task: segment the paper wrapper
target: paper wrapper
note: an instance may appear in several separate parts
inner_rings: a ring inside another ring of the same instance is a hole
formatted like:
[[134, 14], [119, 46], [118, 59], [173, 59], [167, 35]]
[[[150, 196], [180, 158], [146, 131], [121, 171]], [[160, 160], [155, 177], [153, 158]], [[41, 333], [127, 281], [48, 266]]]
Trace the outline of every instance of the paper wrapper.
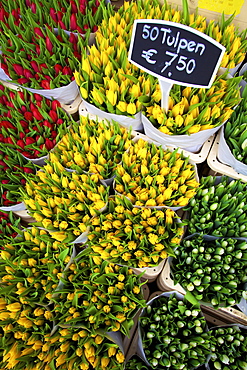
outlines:
[[223, 124], [214, 128], [201, 131], [197, 133], [190, 135], [168, 135], [163, 133], [153, 126], [153, 125], [146, 116], [142, 115], [142, 122], [144, 127], [144, 131], [146, 135], [161, 144], [169, 146], [176, 146], [180, 148], [185, 149], [190, 152], [195, 153], [199, 151], [204, 143], [214, 134], [216, 133]]
[[114, 114], [103, 111], [91, 104], [84, 100], [83, 101], [84, 105], [88, 113], [90, 113], [95, 115], [101, 118], [104, 118], [110, 121], [114, 120], [124, 127], [132, 127], [133, 130], [142, 130], [143, 127], [141, 119], [141, 112], [139, 112], [134, 116], [135, 118], [128, 117], [123, 115]]

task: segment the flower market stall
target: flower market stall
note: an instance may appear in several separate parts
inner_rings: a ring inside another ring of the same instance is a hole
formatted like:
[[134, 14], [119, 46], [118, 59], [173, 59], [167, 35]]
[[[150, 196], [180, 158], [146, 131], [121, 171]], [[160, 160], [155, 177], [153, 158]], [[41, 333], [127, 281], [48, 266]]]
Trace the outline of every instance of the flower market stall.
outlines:
[[178, 6], [169, 1], [147, 0], [109, 2], [102, 0], [13, 0], [3, 0], [0, 5], [0, 370], [69, 370], [202, 369], [243, 370], [247, 368], [247, 279], [246, 126], [247, 109], [246, 74], [247, 28], [239, 28], [232, 13], [212, 19], [190, 9], [186, 0]]

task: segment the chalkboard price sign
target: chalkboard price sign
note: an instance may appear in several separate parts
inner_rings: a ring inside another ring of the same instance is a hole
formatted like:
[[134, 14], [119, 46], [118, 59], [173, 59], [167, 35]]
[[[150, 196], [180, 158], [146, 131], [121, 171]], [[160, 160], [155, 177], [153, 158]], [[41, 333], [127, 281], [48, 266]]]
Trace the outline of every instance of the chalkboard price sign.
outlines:
[[209, 88], [212, 84], [221, 62], [225, 49], [223, 46], [210, 37], [190, 27], [174, 22], [160, 20], [140, 19], [134, 22], [129, 53], [129, 60], [134, 64], [143, 70], [159, 78], [168, 82], [188, 86]]

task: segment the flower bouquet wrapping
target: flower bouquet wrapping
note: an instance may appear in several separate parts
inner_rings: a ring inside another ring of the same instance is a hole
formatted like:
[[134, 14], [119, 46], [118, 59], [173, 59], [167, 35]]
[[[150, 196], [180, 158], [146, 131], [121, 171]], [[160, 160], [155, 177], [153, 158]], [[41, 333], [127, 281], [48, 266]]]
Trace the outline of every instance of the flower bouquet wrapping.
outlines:
[[151, 368], [164, 369], [170, 368], [172, 370], [178, 369], [191, 370], [207, 362], [210, 351], [210, 346], [211, 334], [208, 332], [205, 318], [202, 316], [199, 305], [187, 301], [186, 297], [176, 292], [164, 293], [154, 298], [148, 302], [139, 319], [138, 353]]
[[22, 199], [32, 217], [37, 221], [36, 225], [49, 230], [53, 238], [57, 240], [66, 242], [78, 240], [78, 236], [87, 231], [87, 224], [92, 216], [96, 215], [104, 209], [107, 203], [109, 189], [99, 183], [98, 175], [79, 175], [73, 172], [68, 172], [58, 161], [54, 163], [50, 162], [34, 175], [28, 177], [26, 182], [25, 191], [21, 189]]
[[163, 144], [170, 145], [175, 145], [193, 152], [198, 151], [204, 142], [220, 128], [226, 120], [230, 117], [234, 110], [233, 108], [240, 102], [239, 83], [242, 77], [227, 78], [227, 71], [225, 74], [217, 76], [210, 89], [185, 87], [177, 85], [173, 85], [170, 92], [169, 101], [169, 105], [167, 113], [161, 106], [161, 95], [160, 86], [156, 84], [156, 88], [145, 105], [143, 112], [143, 122], [145, 134], [155, 140]]
[[115, 182], [114, 188], [117, 194], [125, 195], [135, 206], [142, 207], [169, 208], [176, 210], [188, 204], [189, 200], [195, 195], [199, 185], [197, 178], [196, 166], [190, 160], [177, 150], [171, 152], [141, 139], [138, 139], [135, 143], [122, 157], [122, 163], [117, 166]]
[[238, 106], [235, 109], [225, 126], [221, 128], [220, 133], [218, 151], [217, 155], [220, 161], [232, 167], [235, 171], [244, 175], [247, 175], [247, 112], [247, 87], [245, 87], [241, 93], [242, 99]]
[[48, 232], [34, 226], [31, 228], [18, 231], [18, 235], [14, 240], [10, 241], [4, 245], [4, 249], [1, 253], [1, 258], [5, 261], [0, 266], [1, 293], [13, 298], [18, 297], [20, 302], [29, 304], [38, 303], [44, 305], [48, 305], [53, 293], [57, 287], [63, 272], [72, 254], [73, 246], [61, 242], [55, 241], [50, 236]]
[[19, 189], [25, 185], [26, 181], [25, 176], [28, 176], [29, 173], [35, 173], [36, 169], [35, 165], [31, 162], [26, 160], [19, 152], [5, 145], [0, 143], [0, 210], [7, 211], [16, 211], [25, 209], [25, 205], [21, 202]]
[[183, 225], [175, 212], [169, 209], [160, 210], [147, 208], [137, 208], [124, 198], [122, 199], [116, 196], [114, 200], [110, 200], [107, 210], [103, 213], [93, 218], [91, 222], [87, 245], [92, 249], [92, 256], [95, 255], [98, 260], [107, 260], [113, 263], [130, 266], [134, 268], [143, 268], [144, 271], [149, 267], [156, 266], [169, 255], [174, 255], [174, 249], [178, 247], [183, 233]]
[[133, 319], [139, 308], [145, 306], [145, 301], [140, 287], [145, 283], [140, 283], [141, 275], [134, 274], [132, 270], [125, 266], [120, 266], [104, 261], [102, 263], [100, 258], [91, 255], [91, 249], [86, 247], [72, 262], [64, 273], [62, 280], [63, 285], [58, 288], [51, 299], [54, 303], [54, 311], [55, 319], [59, 326], [69, 326], [84, 327], [94, 333], [100, 332], [119, 331], [128, 336], [129, 330], [133, 324]]
[[2, 114], [0, 121], [0, 142], [14, 148], [18, 151], [25, 157], [40, 165], [44, 164], [44, 158], [64, 134], [69, 123], [70, 118], [67, 114], [61, 107], [59, 101], [55, 100], [52, 101], [40, 95], [26, 91], [12, 91], [0, 84], [0, 106]]
[[244, 370], [247, 366], [247, 327], [239, 324], [235, 324], [231, 325], [221, 326], [211, 328], [210, 332], [212, 336], [211, 341], [211, 348], [212, 354], [207, 369], [214, 370]]
[[121, 162], [123, 153], [133, 144], [132, 139], [133, 133], [125, 128], [119, 126], [119, 124], [115, 122], [103, 121], [99, 122], [85, 117], [80, 117], [80, 124], [76, 123], [72, 123], [67, 133], [62, 138], [51, 154], [49, 158], [51, 162], [58, 161], [66, 168], [75, 171], [80, 174], [87, 172], [92, 174], [96, 174], [102, 182], [111, 183], [113, 179], [117, 165]]
[[205, 236], [203, 237], [198, 234], [194, 235], [183, 240], [180, 245], [175, 251], [176, 258], [172, 259], [171, 268], [175, 285], [178, 283], [187, 291], [191, 291], [195, 298], [206, 304], [209, 303], [215, 308], [222, 306], [230, 306], [238, 304], [243, 297], [246, 297], [245, 283], [247, 282], [247, 242], [243, 239], [222, 238], [218, 239]]
[[6, 243], [17, 235], [17, 231], [16, 230], [19, 226], [21, 219], [14, 216], [12, 212], [4, 212], [0, 211], [0, 248], [2, 249], [5, 244]]
[[87, 40], [78, 35], [71, 33], [68, 34], [60, 29], [55, 33], [47, 27], [41, 27], [31, 22], [32, 28], [28, 28], [28, 32], [21, 32], [15, 34], [8, 30], [2, 35], [1, 44], [2, 54], [0, 55], [2, 72], [2, 79], [11, 81], [34, 93], [38, 93], [48, 98], [53, 98], [58, 100], [62, 103], [68, 103], [73, 102], [78, 94], [78, 90], [75, 82], [71, 82], [74, 78], [73, 74], [78, 64], [83, 49], [87, 44]]
[[239, 180], [232, 180], [225, 176], [223, 176], [218, 178], [211, 176], [200, 179], [201, 183], [200, 188], [195, 196], [184, 210], [188, 211], [187, 216], [187, 235], [192, 234], [197, 232], [213, 236], [228, 237], [247, 237], [246, 222], [246, 211], [247, 207], [246, 203], [247, 191], [246, 185]]

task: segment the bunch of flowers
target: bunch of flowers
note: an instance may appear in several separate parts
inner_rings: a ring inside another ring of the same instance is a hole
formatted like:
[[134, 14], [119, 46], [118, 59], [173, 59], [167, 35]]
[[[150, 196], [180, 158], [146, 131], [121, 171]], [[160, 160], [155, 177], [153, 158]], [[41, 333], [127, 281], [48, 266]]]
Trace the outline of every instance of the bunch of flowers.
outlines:
[[234, 111], [233, 108], [240, 102], [239, 83], [242, 77], [234, 77], [226, 80], [227, 71], [225, 74], [217, 77], [216, 78], [210, 89], [201, 88], [197, 89], [175, 85], [172, 87], [169, 98], [169, 105], [167, 113], [161, 106], [161, 99], [160, 86], [156, 84], [156, 88], [150, 98], [149, 105], [146, 98], [144, 113], [153, 125], [163, 133], [169, 135], [193, 134], [205, 130], [213, 128], [220, 125], [229, 118]]
[[[54, 326], [52, 314], [47, 308], [34, 305], [21, 304], [18, 300], [14, 301], [10, 301], [8, 298], [0, 297], [0, 304], [1, 309], [0, 314], [0, 325], [2, 333], [0, 340], [0, 347], [2, 351], [1, 368], [18, 370], [25, 369], [41, 369], [39, 357], [49, 358], [47, 361], [53, 361], [49, 353], [45, 352], [45, 357], [43, 351], [48, 351], [47, 345], [46, 341], [47, 341]], [[52, 370], [49, 366], [47, 369]]]
[[[126, 2], [114, 15], [106, 14], [96, 34], [96, 44], [89, 48], [89, 54], [83, 53], [81, 65], [79, 71], [75, 73], [76, 82], [80, 87], [81, 94], [84, 99], [100, 108], [101, 110], [122, 115], [132, 116], [141, 111], [143, 106], [150, 105], [150, 98], [152, 94], [153, 106], [149, 108], [148, 114], [152, 116], [152, 109], [159, 110], [160, 106], [156, 103], [160, 101], [160, 93], [157, 79], [145, 73], [128, 61], [127, 52], [129, 47], [132, 27], [135, 19], [149, 18], [156, 19], [162, 19], [186, 24], [207, 34], [221, 42], [228, 49], [222, 62], [222, 66], [226, 67], [235, 65], [243, 60], [247, 49], [246, 32], [240, 34], [231, 23], [232, 19], [226, 21], [223, 16], [219, 23], [213, 21], [206, 25], [206, 19], [198, 15], [182, 13], [170, 7], [165, 1], [163, 7], [155, 0], [145, 2], [140, 1], [136, 3]], [[225, 120], [230, 114], [229, 110], [238, 100], [238, 93], [232, 88], [238, 84], [239, 79], [234, 78], [233, 82], [217, 81], [211, 91], [213, 95], [213, 89], [218, 90], [219, 97], [211, 96], [219, 103], [216, 107], [210, 102], [203, 108], [205, 98], [211, 99], [203, 89], [195, 89], [189, 96], [195, 95], [190, 105], [187, 100], [186, 108], [179, 106], [180, 110], [193, 110], [194, 120], [200, 108], [201, 115], [197, 119], [194, 130], [201, 126], [200, 120], [205, 116], [204, 129], [217, 124], [215, 119], [220, 117]], [[174, 129], [182, 125], [185, 117], [178, 117]], [[177, 87], [173, 87], [173, 103], [174, 107], [179, 102], [175, 97]], [[213, 120], [207, 127], [206, 119], [212, 111]], [[159, 116], [165, 117], [163, 110]], [[217, 101], [221, 99], [221, 104]]]
[[20, 203], [20, 199], [19, 188], [24, 186], [26, 182], [25, 175], [31, 173], [35, 173], [36, 169], [33, 163], [29, 162], [19, 153], [13, 149], [9, 147], [4, 144], [0, 144], [0, 206], [11, 206]]
[[1, 66], [12, 81], [26, 87], [38, 89], [52, 89], [69, 84], [74, 78], [73, 73], [77, 67], [78, 61], [81, 57], [82, 50], [87, 46], [87, 36], [85, 39], [80, 36], [73, 33], [68, 34], [59, 28], [56, 33], [47, 27], [34, 26], [28, 29], [28, 33], [21, 31], [17, 34], [7, 31], [1, 35]]
[[143, 18], [158, 17], [164, 15], [167, 10], [170, 15], [172, 10], [167, 4], [163, 6], [162, 11], [158, 1], [155, 0], [136, 4], [126, 3], [114, 15], [108, 14], [104, 18], [96, 34], [96, 44], [89, 48], [89, 53], [83, 52], [81, 65], [79, 71], [75, 73], [75, 78], [77, 83], [80, 87], [81, 96], [87, 101], [104, 111], [121, 115], [132, 116], [141, 111], [143, 101], [149, 96], [151, 91], [158, 80], [138, 68], [128, 61], [128, 55], [127, 51], [130, 43], [131, 30], [133, 25], [134, 19]]
[[246, 131], [247, 125], [246, 121], [247, 119], [247, 87], [244, 88], [242, 95], [242, 99], [238, 106], [236, 107], [234, 111], [224, 128], [224, 135], [226, 142], [230, 149], [234, 157], [245, 164], [247, 164], [247, 129]]
[[12, 91], [0, 84], [0, 106], [2, 114], [0, 118], [0, 142], [16, 148], [25, 157], [34, 159], [46, 155], [56, 144], [63, 135], [70, 118], [62, 108], [58, 100], [51, 101], [38, 94], [33, 94], [27, 90], [21, 91]]
[[128, 197], [133, 204], [137, 206], [158, 206], [179, 207], [187, 205], [189, 201], [196, 193], [199, 184], [195, 178], [195, 166], [189, 163], [189, 158], [185, 157], [176, 150], [172, 152], [148, 143], [140, 138], [127, 152], [123, 154], [122, 163], [118, 165], [116, 171], [115, 188], [116, 192]]
[[239, 180], [232, 180], [225, 176], [221, 176], [220, 183], [214, 176], [209, 176], [201, 179], [201, 185], [195, 196], [184, 210], [188, 210], [188, 217], [187, 222], [189, 235], [197, 232], [209, 235], [231, 237], [247, 237], [247, 232], [246, 228], [247, 222], [246, 211], [247, 207], [246, 203], [247, 193], [246, 185]]
[[183, 240], [180, 246], [175, 252], [176, 258], [174, 258], [172, 265], [172, 270], [175, 284], [180, 283], [186, 291], [192, 291], [196, 299], [211, 303], [216, 309], [219, 305], [230, 306], [239, 303], [245, 291], [244, 285], [247, 281], [247, 244], [244, 240], [230, 239], [219, 239], [207, 241], [197, 235], [188, 240]]
[[[98, 27], [97, 26], [101, 21], [103, 17], [103, 12], [106, 10], [105, 0], [81, 0], [77, 1], [71, 0], [61, 0], [58, 4], [50, 0], [42, 1], [42, 6], [39, 1], [32, 2], [27, 0], [25, 5], [29, 6], [35, 3], [35, 14], [29, 14], [41, 25], [48, 24], [53, 28], [59, 27], [62, 29], [69, 31], [78, 32], [81, 34], [85, 34], [88, 29], [92, 32], [96, 32]], [[107, 9], [112, 14], [112, 7], [109, 3]], [[21, 13], [23, 15], [23, 8]]]
[[174, 211], [168, 209], [161, 211], [161, 210], [146, 208], [136, 208], [127, 200], [115, 196], [115, 200], [110, 201], [107, 211], [91, 219], [90, 232], [88, 236], [89, 241], [88, 244], [96, 256], [100, 259], [105, 259], [111, 262], [140, 268], [156, 266], [169, 255], [174, 255], [174, 249], [179, 245], [183, 232], [183, 227]]
[[20, 14], [19, 9], [14, 1], [12, 3], [11, 1], [11, 6], [9, 8], [10, 2], [6, 1], [3, 0], [0, 5], [0, 22], [1, 22], [0, 26], [0, 30], [1, 34], [3, 31], [3, 27], [2, 29], [1, 24], [4, 23], [5, 24], [7, 28], [11, 28], [13, 30], [17, 25], [17, 28], [20, 22]]
[[200, 315], [200, 310], [197, 306], [192, 304], [184, 299], [178, 299], [174, 293], [167, 296], [158, 296], [149, 304], [140, 318], [141, 336], [145, 355], [152, 368], [165, 369], [170, 368], [171, 370], [182, 369], [186, 370], [193, 369], [205, 363], [210, 352], [210, 343], [211, 337], [210, 333], [206, 331], [206, 321], [204, 317]]
[[54, 240], [50, 237], [48, 232], [33, 226], [32, 228], [20, 231], [18, 237], [14, 240], [4, 245], [4, 250], [1, 251], [1, 258], [5, 261], [0, 266], [0, 272], [2, 292], [13, 298], [19, 295], [19, 302], [28, 304], [37, 303], [44, 305], [49, 303], [53, 292], [57, 287], [63, 271], [66, 265], [69, 261], [72, 253], [72, 247]]
[[[25, 25], [30, 25], [30, 18], [41, 26], [48, 25], [52, 28], [60, 27], [62, 29], [69, 31], [75, 31], [84, 34], [89, 28], [91, 32], [97, 32], [97, 26], [101, 21], [103, 16], [103, 12], [107, 10], [112, 12], [112, 7], [110, 4], [106, 6], [105, 1], [99, 0], [80, 0], [76, 1], [72, 0], [62, 0], [55, 4], [52, 0], [43, 0], [42, 3], [38, 0], [21, 0], [9, 2], [4, 0], [1, 9], [1, 20], [14, 31], [15, 27], [11, 24], [15, 21], [15, 25], [18, 25], [25, 29]], [[13, 15], [14, 21], [9, 19], [9, 13]]]
[[58, 162], [50, 162], [34, 175], [29, 176], [26, 183], [25, 190], [21, 189], [22, 199], [25, 203], [31, 215], [37, 221], [37, 225], [45, 228], [51, 230], [53, 238], [59, 241], [72, 241], [77, 236], [86, 231], [86, 224], [92, 216], [96, 215], [107, 204], [109, 189], [100, 184], [97, 175], [79, 175], [73, 172], [69, 172]]
[[80, 123], [73, 123], [67, 133], [62, 138], [54, 150], [50, 155], [50, 162], [59, 161], [64, 167], [72, 169], [81, 174], [87, 172], [97, 174], [100, 179], [107, 179], [113, 177], [115, 173], [116, 166], [121, 162], [123, 153], [132, 145], [131, 136], [131, 131], [119, 126], [117, 122], [102, 121], [100, 122], [81, 116]]
[[91, 249], [87, 248], [74, 259], [65, 272], [62, 280], [63, 286], [58, 289], [52, 299], [54, 303], [54, 314], [59, 326], [71, 326], [84, 327], [95, 333], [101, 328], [103, 332], [112, 331], [119, 331], [126, 335], [129, 335], [129, 330], [133, 324], [133, 318], [140, 307], [145, 307], [145, 302], [141, 288], [144, 283], [140, 283], [140, 277], [143, 276], [134, 274], [132, 270], [125, 266], [121, 266], [112, 264], [107, 261], [102, 262], [100, 258], [91, 255]]
[[141, 358], [136, 355], [135, 355], [129, 360], [128, 360], [125, 366], [125, 370], [149, 370], [149, 368], [144, 362]]
[[12, 212], [4, 212], [0, 211], [0, 248], [2, 249], [5, 243], [16, 236], [17, 235], [17, 231], [16, 230], [18, 227], [21, 220], [20, 218], [14, 216]]
[[[99, 334], [90, 334], [87, 330], [80, 328], [79, 329], [69, 327], [67, 328], [60, 328], [52, 335], [48, 339], [42, 348], [42, 352], [39, 356], [40, 361], [46, 363], [45, 370], [53, 370], [52, 363], [57, 370], [73, 370], [76, 368], [84, 370], [89, 370], [93, 369], [100, 370], [105, 370], [109, 369], [116, 370], [123, 370], [124, 356], [118, 345], [114, 343], [109, 339]], [[48, 364], [50, 360], [52, 364]]]
[[211, 329], [212, 339], [212, 345], [211, 347], [212, 353], [209, 364], [210, 369], [225, 370], [244, 370], [247, 366], [247, 338], [246, 327], [236, 326], [238, 325], [231, 325], [233, 326], [217, 327]]

